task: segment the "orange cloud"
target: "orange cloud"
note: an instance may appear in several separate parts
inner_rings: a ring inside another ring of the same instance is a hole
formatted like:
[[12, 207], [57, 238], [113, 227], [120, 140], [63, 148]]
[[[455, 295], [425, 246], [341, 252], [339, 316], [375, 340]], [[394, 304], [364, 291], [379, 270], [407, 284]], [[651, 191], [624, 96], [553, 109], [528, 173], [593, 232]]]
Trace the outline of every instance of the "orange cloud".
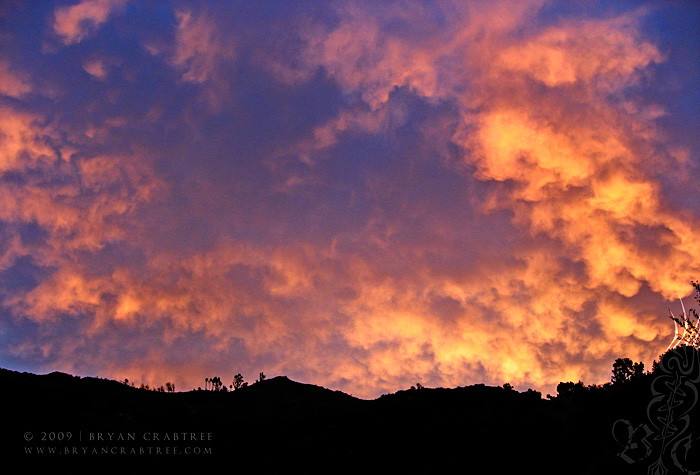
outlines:
[[217, 22], [205, 11], [198, 11], [185, 10], [176, 12], [177, 24], [176, 38], [171, 59], [172, 65], [180, 71], [182, 80], [186, 82], [198, 84], [203, 88], [203, 96], [213, 110], [220, 110], [223, 101], [228, 97], [231, 86], [226, 73], [226, 67], [233, 63], [237, 55], [237, 49], [234, 35], [225, 33], [220, 28]]
[[610, 19], [580, 21], [550, 28], [523, 42], [507, 47], [498, 54], [497, 68], [527, 75], [549, 87], [555, 87], [578, 83], [586, 83], [592, 85], [600, 92], [615, 90], [628, 85], [637, 80], [642, 70], [651, 63], [661, 61], [662, 57], [657, 48], [643, 39], [639, 33], [639, 12]]
[[91, 34], [94, 29], [106, 22], [113, 11], [124, 5], [129, 0], [85, 0], [77, 4], [69, 6], [59, 7], [55, 10], [55, 17], [53, 25], [54, 31], [62, 40], [64, 44], [71, 44], [78, 43]]
[[0, 95], [4, 95], [17, 98], [31, 91], [31, 87], [23, 77], [13, 70], [7, 62], [0, 60]]
[[46, 249], [17, 249], [16, 257], [23, 252], [32, 254], [35, 260], [42, 265], [61, 265], [72, 259], [66, 255], [82, 250], [97, 250], [112, 242], [128, 239], [128, 229], [119, 223], [164, 190], [163, 182], [155, 177], [147, 162], [137, 155], [104, 154], [90, 157], [78, 152], [84, 137], [76, 136], [66, 141], [66, 134], [51, 124], [42, 126], [40, 117], [3, 106], [0, 121], [0, 173], [17, 178], [6, 182], [0, 188], [0, 218], [4, 223], [19, 224], [33, 223], [48, 233], [50, 247]]
[[[655, 338], [668, 339], [669, 327], [646, 317], [633, 319], [634, 304], [618, 301], [613, 307], [602, 297], [606, 292], [632, 298], [646, 285], [667, 300], [690, 293], [690, 281], [700, 270], [691, 263], [698, 250], [691, 229], [697, 224], [663, 206], [661, 187], [648, 168], [662, 159], [651, 151], [657, 138], [652, 121], [659, 116], [623, 101], [624, 109], [609, 99], [610, 95], [624, 96], [627, 87], [637, 83], [650, 65], [664, 61], [657, 48], [642, 38], [638, 24], [643, 11], [608, 19], [563, 22], [515, 41], [511, 34], [526, 23], [536, 4], [500, 14], [477, 6], [454, 15], [467, 21], [443, 27], [452, 37], [447, 41], [418, 45], [382, 31], [383, 21], [396, 20], [391, 16], [366, 20], [352, 8], [342, 12], [340, 26], [329, 33], [313, 31], [309, 49], [310, 66], [321, 65], [347, 92], [359, 92], [372, 112], [357, 113], [352, 123], [345, 112], [317, 129], [304, 147], [305, 151], [333, 146], [349, 126], [368, 131], [389, 126], [389, 95], [394, 88], [407, 87], [426, 97], [440, 99], [456, 98], [462, 106], [463, 125], [453, 139], [467, 150], [466, 159], [475, 166], [479, 180], [505, 184], [483, 201], [485, 212], [507, 209], [514, 213], [513, 222], [534, 236], [544, 235], [561, 243], [542, 255], [542, 251], [522, 250], [527, 272], [508, 270], [497, 285], [477, 280], [460, 298], [464, 309], [479, 303], [499, 315], [510, 336], [503, 339], [484, 327], [470, 330], [479, 337], [468, 339], [433, 335], [434, 322], [420, 317], [425, 311], [419, 298], [399, 310], [366, 304], [364, 313], [354, 309], [357, 345], [363, 347], [389, 345], [366, 363], [373, 375], [389, 380], [421, 366], [421, 349], [432, 348], [435, 364], [446, 367], [446, 354], [486, 355], [492, 353], [518, 355], [499, 362], [481, 362], [491, 377], [512, 378], [515, 382], [551, 385], [562, 375], [599, 380], [608, 372], [569, 361], [572, 353], [598, 357], [624, 352], [647, 359], [655, 356]], [[555, 277], [563, 271], [558, 258], [584, 265], [581, 278], [565, 285]], [[659, 236], [665, 252], [659, 253], [642, 244], [646, 236]], [[542, 345], [560, 345], [566, 352], [542, 354]], [[396, 305], [397, 288], [383, 289], [387, 300]], [[593, 339], [585, 333], [598, 325], [605, 330]], [[451, 365], [450, 374], [468, 374]], [[571, 330], [572, 324], [581, 326], [580, 333]], [[441, 353], [438, 348], [451, 348], [450, 353]], [[530, 380], [521, 377], [527, 368]], [[438, 292], [442, 283], [432, 281]], [[498, 295], [484, 301], [483, 295]], [[587, 305], [592, 309], [580, 316]]]
[[[173, 380], [182, 389], [197, 387], [210, 372], [286, 374], [370, 398], [420, 381], [428, 386], [511, 383], [552, 393], [559, 380], [604, 382], [614, 357], [626, 356], [648, 362], [667, 346], [673, 327], [656, 311], [664, 301], [687, 295], [698, 270], [697, 219], [668, 205], [656, 169], [678, 165], [689, 154], [676, 147], [670, 154], [656, 123], [664, 108], [640, 104], [629, 90], [664, 59], [658, 48], [642, 37], [639, 11], [614, 18], [566, 20], [541, 29], [534, 20], [543, 2], [439, 2], [437, 20], [418, 2], [383, 8], [354, 1], [336, 9], [337, 23], [320, 25], [304, 18], [296, 33], [303, 47], [291, 58], [270, 52], [267, 70], [278, 75], [274, 87], [298, 88], [318, 73], [340, 90], [338, 104], [277, 149], [264, 143], [276, 130], [242, 151], [223, 139], [202, 161], [221, 156], [234, 162], [231, 192], [196, 175], [199, 156], [183, 160], [182, 183], [168, 183], [158, 173], [187, 153], [198, 154], [209, 131], [155, 151], [157, 139], [135, 139], [117, 151], [107, 145], [111, 135], [134, 133], [128, 116], [90, 122], [80, 134], [40, 115], [3, 105], [0, 115], [0, 173], [13, 175], [0, 186], [0, 220], [15, 225], [34, 223], [48, 234], [44, 245], [32, 248], [19, 236], [5, 244], [0, 270], [8, 270], [28, 254], [53, 273], [2, 301], [10, 310], [46, 327], [77, 319], [80, 331], [54, 342], [12, 346], [14, 356], [38, 351], [53, 364], [80, 369], [76, 349], [94, 358], [111, 376], [155, 384]], [[151, 48], [153, 62], [162, 54], [176, 84], [198, 89], [212, 107], [202, 114], [226, 125], [222, 105], [236, 84], [230, 67], [241, 47], [210, 12], [178, 10], [172, 48]], [[53, 28], [66, 44], [79, 43], [122, 3], [95, 0], [57, 9]], [[361, 201], [354, 224], [319, 237], [312, 232], [335, 224], [324, 220], [333, 201]], [[395, 154], [379, 166], [363, 154], [341, 150], [362, 135], [383, 138]], [[200, 219], [209, 225], [207, 248], [190, 243], [188, 223]], [[341, 185], [332, 181], [341, 160], [368, 166]], [[104, 87], [109, 83], [104, 63], [90, 59], [77, 62]], [[1, 93], [18, 98], [30, 91], [22, 81], [0, 80]], [[421, 121], [396, 97], [404, 94], [435, 116]], [[167, 125], [176, 106], [154, 104], [147, 109]], [[246, 234], [251, 223], [274, 237]], [[168, 215], [163, 204], [193, 210]], [[313, 237], [283, 233], [297, 226]], [[470, 188], [463, 195], [439, 186]], [[240, 153], [251, 155], [250, 163], [234, 161]], [[341, 196], [325, 196], [315, 190], [329, 189]], [[460, 208], [474, 208], [473, 213], [456, 214]], [[391, 180], [382, 165], [398, 175]]]
[[104, 62], [97, 60], [92, 60], [87, 62], [83, 65], [83, 69], [89, 74], [94, 77], [102, 80], [106, 78], [107, 74]]
[[175, 55], [173, 59], [174, 64], [184, 68], [183, 79], [190, 82], [202, 83], [212, 78], [218, 66], [222, 60], [234, 57], [235, 50], [220, 33], [217, 29], [216, 23], [204, 14], [195, 14], [188, 11], [177, 13], [178, 25]]

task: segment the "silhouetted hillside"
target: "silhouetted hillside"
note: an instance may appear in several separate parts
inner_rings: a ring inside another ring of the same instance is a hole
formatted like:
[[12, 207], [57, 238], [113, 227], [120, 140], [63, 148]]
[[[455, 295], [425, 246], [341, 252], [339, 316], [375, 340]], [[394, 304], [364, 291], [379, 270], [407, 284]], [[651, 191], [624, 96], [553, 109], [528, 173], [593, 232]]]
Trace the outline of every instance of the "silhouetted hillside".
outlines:
[[139, 389], [114, 381], [52, 373], [44, 376], [0, 370], [7, 416], [3, 430], [3, 447], [8, 458], [19, 458], [24, 467], [37, 464], [60, 465], [79, 473], [86, 464], [104, 467], [128, 466], [130, 470], [148, 467], [218, 467], [231, 469], [249, 461], [269, 470], [298, 467], [308, 472], [342, 472], [353, 468], [391, 473], [422, 470], [433, 473], [446, 469], [470, 473], [521, 473], [526, 469], [542, 473], [645, 473], [656, 457], [664, 463], [669, 473], [681, 473], [677, 466], [691, 466], [698, 423], [697, 391], [693, 393], [700, 371], [697, 351], [687, 348], [673, 352], [654, 373], [639, 374], [616, 385], [595, 386], [570, 383], [560, 385], [558, 397], [543, 400], [537, 392], [518, 392], [508, 388], [479, 385], [449, 389], [427, 388], [404, 390], [369, 401], [313, 385], [294, 382], [285, 377], [267, 379], [231, 392], [199, 391], [167, 393]]

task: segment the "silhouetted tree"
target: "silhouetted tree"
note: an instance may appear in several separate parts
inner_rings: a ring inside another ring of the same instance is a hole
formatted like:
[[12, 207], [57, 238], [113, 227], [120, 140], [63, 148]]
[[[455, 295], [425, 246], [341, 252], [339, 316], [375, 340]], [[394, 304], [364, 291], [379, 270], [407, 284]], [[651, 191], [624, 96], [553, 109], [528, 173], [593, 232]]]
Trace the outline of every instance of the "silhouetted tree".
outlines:
[[533, 388], [528, 388], [527, 392], [525, 393], [529, 398], [538, 400], [542, 398], [541, 392], [531, 389]]
[[565, 398], [570, 397], [574, 395], [583, 393], [587, 389], [582, 381], [578, 381], [577, 383], [570, 382], [560, 382], [557, 386], [557, 397]]
[[240, 372], [234, 376], [232, 388], [236, 390], [241, 388], [244, 382], [244, 379]]
[[503, 384], [503, 388], [509, 391], [511, 391], [513, 390], [513, 386], [509, 383], [507, 382]]
[[644, 365], [642, 362], [634, 363], [630, 358], [617, 358], [613, 364], [611, 381], [613, 385], [621, 384], [643, 375], [644, 373]]
[[265, 376], [264, 372], [260, 372], [259, 374], [259, 378], [258, 382], [260, 382], [264, 380], [266, 376]]
[[652, 364], [652, 366], [651, 373], [655, 373], [658, 370], [659, 366], [659, 362], [655, 360], [654, 360]]
[[211, 386], [211, 390], [216, 391], [220, 391], [223, 385], [222, 381], [221, 381], [220, 377], [216, 376], [208, 379]]

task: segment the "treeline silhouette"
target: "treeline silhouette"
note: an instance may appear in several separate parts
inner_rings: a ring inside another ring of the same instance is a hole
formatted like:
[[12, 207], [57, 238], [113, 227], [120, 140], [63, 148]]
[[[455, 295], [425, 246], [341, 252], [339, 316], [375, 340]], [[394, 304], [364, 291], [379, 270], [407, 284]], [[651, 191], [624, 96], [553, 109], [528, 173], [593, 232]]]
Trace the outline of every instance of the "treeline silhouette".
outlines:
[[[226, 392], [236, 390], [248, 386], [240, 372], [233, 377], [233, 382], [227, 387], [223, 382], [219, 376], [209, 377], [204, 377], [205, 385], [204, 390], [207, 391]], [[160, 392], [166, 392], [171, 393], [175, 392], [175, 384], [167, 381], [166, 384], [152, 387], [149, 384], [141, 383], [138, 389]], [[133, 387], [137, 387], [133, 381], [130, 381], [127, 377], [123, 382], [126, 386]], [[264, 373], [260, 371], [258, 382], [264, 380], [266, 377]], [[197, 390], [201, 391], [202, 387], [198, 387]]]

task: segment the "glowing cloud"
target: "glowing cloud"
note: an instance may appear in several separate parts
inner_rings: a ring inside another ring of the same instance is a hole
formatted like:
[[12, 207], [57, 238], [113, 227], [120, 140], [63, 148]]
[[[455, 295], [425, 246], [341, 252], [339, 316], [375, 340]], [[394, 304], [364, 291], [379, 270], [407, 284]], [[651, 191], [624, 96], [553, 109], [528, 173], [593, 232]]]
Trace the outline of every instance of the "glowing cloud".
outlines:
[[[652, 35], [649, 18], [662, 13], [683, 22], [679, 6], [634, 10], [596, 6], [593, 14], [545, 2], [300, 2], [283, 13], [275, 3], [245, 4], [87, 0], [75, 4], [19, 6], [36, 11], [6, 23], [17, 27], [0, 38], [0, 330], [5, 339], [0, 364], [37, 371], [58, 369], [156, 384], [173, 381], [179, 389], [196, 388], [208, 376], [280, 374], [370, 397], [420, 382], [429, 386], [509, 383], [551, 392], [560, 380], [607, 381], [613, 359], [624, 356], [650, 363], [667, 345], [674, 329], [666, 317], [667, 302], [688, 295], [700, 273], [697, 198], [691, 179], [697, 169], [698, 143], [675, 140], [673, 117], [698, 117], [657, 89], [662, 80], [673, 84], [676, 92], [697, 101], [690, 79], [674, 73], [673, 35]], [[39, 18], [62, 42], [52, 51], [41, 49], [47, 29], [35, 27]], [[687, 200], [673, 195], [675, 189], [687, 189]]]

